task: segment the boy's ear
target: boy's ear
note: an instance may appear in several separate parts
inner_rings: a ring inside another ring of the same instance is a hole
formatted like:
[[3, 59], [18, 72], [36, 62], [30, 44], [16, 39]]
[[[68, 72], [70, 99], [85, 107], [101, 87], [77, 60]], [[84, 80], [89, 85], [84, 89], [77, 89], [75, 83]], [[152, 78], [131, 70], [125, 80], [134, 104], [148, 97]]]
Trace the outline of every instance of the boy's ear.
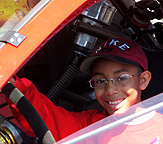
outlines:
[[147, 71], [142, 72], [140, 76], [140, 89], [142, 90], [146, 89], [146, 88], [148, 85], [150, 81], [152, 76], [151, 77], [151, 73], [147, 70]]

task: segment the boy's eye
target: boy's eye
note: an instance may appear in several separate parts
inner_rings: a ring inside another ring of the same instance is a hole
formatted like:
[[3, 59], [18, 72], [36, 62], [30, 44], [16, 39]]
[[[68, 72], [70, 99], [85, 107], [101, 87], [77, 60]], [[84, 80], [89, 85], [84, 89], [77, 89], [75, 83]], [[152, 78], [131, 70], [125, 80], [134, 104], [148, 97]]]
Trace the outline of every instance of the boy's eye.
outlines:
[[129, 75], [127, 74], [122, 74], [124, 75], [117, 76], [116, 79], [116, 84], [119, 85], [126, 85], [129, 81]]
[[120, 81], [124, 81], [128, 79], [128, 76], [126, 75], [121, 75], [117, 77], [117, 80]]
[[105, 82], [106, 80], [102, 78], [100, 79], [96, 79], [94, 80], [96, 84], [106, 83]]

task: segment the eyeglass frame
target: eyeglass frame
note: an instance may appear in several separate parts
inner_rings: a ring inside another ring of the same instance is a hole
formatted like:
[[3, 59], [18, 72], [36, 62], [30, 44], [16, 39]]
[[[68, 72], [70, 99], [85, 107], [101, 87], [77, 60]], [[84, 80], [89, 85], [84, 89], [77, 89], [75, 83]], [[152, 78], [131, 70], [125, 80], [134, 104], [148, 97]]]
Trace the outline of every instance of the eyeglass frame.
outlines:
[[[116, 85], [116, 83], [114, 79], [109, 79], [101, 78], [102, 79], [106, 80], [105, 81], [105, 86], [101, 87], [93, 87], [91, 84], [92, 79], [93, 81], [93, 78], [88, 81], [91, 88], [102, 88], [106, 87], [106, 86], [108, 83], [108, 81], [112, 81], [113, 85], [118, 86], [122, 86], [120, 85]], [[129, 78], [131, 78], [142, 73], [143, 72], [138, 72], [138, 73], [131, 75], [127, 74], [125, 74], [129, 76]], [[124, 75], [123, 73], [122, 75]], [[121, 76], [120, 74], [119, 76]], [[126, 85], [127, 85], [127, 84], [126, 83]], [[99, 79], [100, 79], [100, 78], [99, 78]]]

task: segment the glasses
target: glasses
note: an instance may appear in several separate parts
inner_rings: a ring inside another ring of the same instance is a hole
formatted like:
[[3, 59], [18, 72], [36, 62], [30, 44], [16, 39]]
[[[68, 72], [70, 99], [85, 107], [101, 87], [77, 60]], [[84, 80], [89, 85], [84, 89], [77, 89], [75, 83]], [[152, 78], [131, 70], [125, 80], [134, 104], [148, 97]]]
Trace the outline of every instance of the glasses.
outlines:
[[139, 72], [137, 73], [132, 75], [126, 74], [118, 75], [114, 77], [116, 78], [112, 79], [98, 78], [92, 78], [92, 79], [88, 81], [90, 85], [90, 87], [95, 88], [101, 88], [105, 87], [108, 83], [108, 81], [112, 81], [112, 83], [116, 86], [124, 86], [128, 84], [130, 80], [130, 78], [131, 78], [137, 75], [141, 74], [141, 72]]

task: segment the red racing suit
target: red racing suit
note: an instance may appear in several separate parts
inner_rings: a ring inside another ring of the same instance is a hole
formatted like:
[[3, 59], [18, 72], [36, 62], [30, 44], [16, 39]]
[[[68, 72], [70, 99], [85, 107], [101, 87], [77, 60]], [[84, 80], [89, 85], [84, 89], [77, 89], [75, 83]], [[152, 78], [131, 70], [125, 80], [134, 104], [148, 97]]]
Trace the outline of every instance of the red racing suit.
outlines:
[[[97, 136], [96, 135], [93, 137], [83, 142], [91, 144], [97, 143], [100, 144], [100, 143], [105, 144], [162, 144], [163, 140], [163, 130], [162, 125], [163, 121], [163, 117], [162, 113], [160, 113], [156, 112], [154, 116], [152, 118], [145, 122], [138, 124], [134, 125], [126, 124], [122, 124], [108, 131], [101, 133]], [[99, 125], [98, 127], [100, 127], [100, 122]]]
[[[103, 113], [99, 113], [98, 110], [92, 110], [84, 111], [80, 113], [70, 112], [61, 107], [57, 106], [54, 105], [46, 96], [39, 92], [33, 83], [25, 78], [20, 79], [16, 75], [16, 80], [15, 87], [17, 87], [31, 103], [35, 108], [42, 118], [51, 132], [55, 139], [57, 141], [81, 129], [93, 123], [106, 117], [108, 112], [104, 111]], [[30, 135], [31, 135], [32, 130], [27, 122], [23, 116], [19, 111], [14, 104], [12, 104], [8, 99], [8, 102], [10, 105], [12, 112], [14, 116], [18, 121], [25, 129], [29, 130], [29, 132], [25, 132]]]

